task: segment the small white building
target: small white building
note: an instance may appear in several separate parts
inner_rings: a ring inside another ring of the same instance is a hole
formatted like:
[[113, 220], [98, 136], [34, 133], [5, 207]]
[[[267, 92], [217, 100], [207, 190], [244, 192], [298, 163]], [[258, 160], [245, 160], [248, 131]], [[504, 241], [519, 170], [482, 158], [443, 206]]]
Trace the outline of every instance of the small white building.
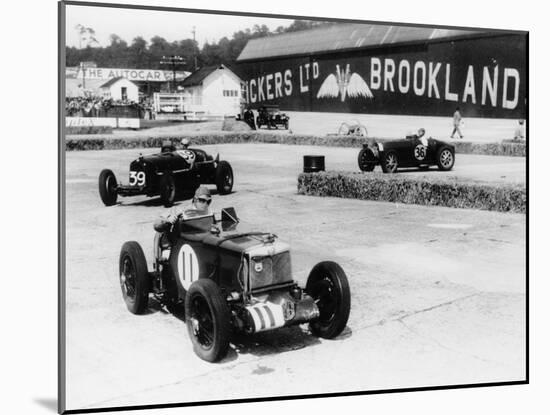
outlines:
[[197, 112], [202, 112], [206, 115], [211, 116], [234, 116], [240, 113], [241, 91], [241, 79], [224, 64], [204, 67], [193, 73], [183, 81], [182, 85], [184, 89], [186, 111]]
[[134, 83], [126, 78], [121, 77], [117, 77], [111, 79], [105, 83], [100, 86], [101, 93], [104, 98], [111, 98], [116, 101], [131, 101], [138, 102], [139, 100], [138, 86]]

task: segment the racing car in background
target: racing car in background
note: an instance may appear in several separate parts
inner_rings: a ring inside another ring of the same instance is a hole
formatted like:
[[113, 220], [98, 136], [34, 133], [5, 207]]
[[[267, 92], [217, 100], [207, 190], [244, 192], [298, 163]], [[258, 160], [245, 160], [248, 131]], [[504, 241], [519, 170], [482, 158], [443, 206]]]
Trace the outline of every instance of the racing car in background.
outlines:
[[178, 220], [170, 231], [156, 234], [154, 240], [154, 257], [152, 271], [149, 271], [143, 251], [138, 242], [130, 241], [123, 244], [119, 259], [119, 277], [123, 298], [130, 313], [141, 314], [147, 310], [150, 293], [167, 308], [184, 305], [187, 329], [196, 354], [205, 361], [214, 362], [223, 358], [227, 353], [232, 332], [255, 333], [308, 322], [313, 335], [329, 339], [338, 336], [346, 326], [350, 311], [350, 291], [347, 277], [343, 269], [335, 262], [323, 261], [312, 267], [305, 287], [301, 287], [293, 280], [289, 245], [268, 232], [237, 232], [238, 217], [232, 207], [221, 211], [221, 219], [217, 222], [214, 214]]
[[141, 155], [129, 165], [129, 182], [126, 186], [117, 182], [115, 175], [110, 169], [101, 170], [99, 177], [99, 192], [101, 199], [106, 206], [115, 205], [118, 196], [133, 196], [138, 195], [159, 196], [165, 206], [172, 206], [178, 192], [187, 191], [191, 193], [201, 184], [215, 184], [219, 194], [227, 194], [232, 191], [234, 178], [232, 167], [227, 161], [219, 160], [219, 155], [214, 158], [203, 150], [195, 148], [186, 148], [178, 150], [173, 145], [163, 145], [160, 153], [145, 156]]
[[361, 171], [371, 172], [379, 163], [384, 173], [395, 173], [398, 168], [409, 167], [430, 168], [428, 166], [437, 165], [440, 170], [448, 171], [453, 168], [455, 161], [455, 148], [452, 144], [432, 138], [425, 138], [415, 134], [402, 139], [381, 142], [377, 142], [373, 139], [364, 144], [358, 155], [358, 165]]

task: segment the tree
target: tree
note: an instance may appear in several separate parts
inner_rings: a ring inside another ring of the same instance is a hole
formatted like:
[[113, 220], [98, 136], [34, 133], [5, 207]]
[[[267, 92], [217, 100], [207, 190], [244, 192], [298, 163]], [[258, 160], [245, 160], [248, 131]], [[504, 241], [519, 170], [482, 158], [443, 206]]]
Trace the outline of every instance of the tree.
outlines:
[[132, 43], [129, 48], [128, 59], [128, 66], [134, 68], [146, 69], [148, 67], [149, 57], [149, 52], [147, 46], [147, 42], [141, 37], [137, 37], [133, 39]]
[[79, 37], [79, 48], [81, 50], [83, 43], [85, 47], [91, 46], [93, 44], [99, 44], [95, 36], [95, 30], [92, 28], [84, 26], [78, 23], [75, 27]]
[[163, 56], [181, 56], [186, 60], [183, 69], [190, 71], [195, 70], [195, 56], [200, 66], [224, 63], [230, 64], [235, 62], [249, 40], [279, 34], [309, 29], [334, 23], [329, 22], [302, 20], [295, 20], [287, 27], [279, 26], [272, 33], [266, 25], [258, 25], [233, 33], [232, 38], [224, 37], [216, 42], [205, 43], [201, 50], [194, 39], [186, 39], [170, 42], [159, 36], [152, 37], [149, 43], [141, 37], [134, 38], [130, 46], [119, 35], [111, 34], [109, 38], [110, 44], [106, 47], [91, 47], [97, 44], [94, 29], [78, 25], [74, 28], [79, 32], [80, 48], [66, 48], [66, 66], [76, 66], [83, 61], [95, 61], [99, 66], [110, 67], [139, 68], [157, 69], [161, 68], [160, 62]]

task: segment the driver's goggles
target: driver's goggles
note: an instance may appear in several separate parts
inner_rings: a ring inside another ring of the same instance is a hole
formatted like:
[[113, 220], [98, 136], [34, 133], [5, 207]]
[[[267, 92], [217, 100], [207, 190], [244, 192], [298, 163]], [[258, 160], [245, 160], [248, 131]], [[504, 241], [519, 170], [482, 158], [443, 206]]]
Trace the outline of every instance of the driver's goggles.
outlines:
[[208, 206], [211, 202], [211, 199], [199, 198], [195, 199], [199, 202], [208, 204]]

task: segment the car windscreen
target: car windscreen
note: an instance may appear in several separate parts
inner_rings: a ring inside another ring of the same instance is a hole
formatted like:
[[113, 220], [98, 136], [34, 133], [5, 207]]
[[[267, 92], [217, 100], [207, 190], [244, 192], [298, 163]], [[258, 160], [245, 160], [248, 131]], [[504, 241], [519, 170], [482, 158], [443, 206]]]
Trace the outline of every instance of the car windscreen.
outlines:
[[179, 221], [179, 229], [181, 233], [189, 233], [208, 232], [214, 224], [214, 215], [207, 215], [209, 216], [204, 216], [182, 220]]

